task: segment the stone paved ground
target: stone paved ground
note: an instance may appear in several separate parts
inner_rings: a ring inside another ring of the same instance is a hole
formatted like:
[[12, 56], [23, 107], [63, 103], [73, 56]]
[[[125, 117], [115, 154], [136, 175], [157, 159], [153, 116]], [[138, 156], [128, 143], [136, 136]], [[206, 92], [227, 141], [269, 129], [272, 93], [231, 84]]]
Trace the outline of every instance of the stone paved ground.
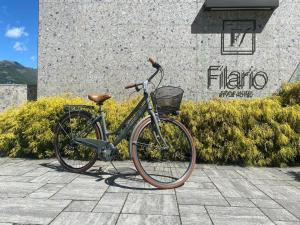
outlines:
[[[300, 225], [300, 167], [288, 168], [261, 168], [229, 166], [203, 165], [198, 165], [192, 176], [185, 185], [175, 190], [157, 190], [141, 180], [140, 177], [134, 175], [133, 165], [130, 161], [114, 163], [121, 174], [117, 174], [109, 163], [99, 162], [86, 174], [76, 174], [62, 171], [55, 159], [49, 160], [32, 160], [0, 158], [0, 225], [13, 224], [39, 224], [102, 225], [118, 224], [131, 225], [152, 224], [156, 225], [197, 224], [235, 225], [254, 224]], [[98, 169], [101, 164], [105, 172], [99, 173]]]

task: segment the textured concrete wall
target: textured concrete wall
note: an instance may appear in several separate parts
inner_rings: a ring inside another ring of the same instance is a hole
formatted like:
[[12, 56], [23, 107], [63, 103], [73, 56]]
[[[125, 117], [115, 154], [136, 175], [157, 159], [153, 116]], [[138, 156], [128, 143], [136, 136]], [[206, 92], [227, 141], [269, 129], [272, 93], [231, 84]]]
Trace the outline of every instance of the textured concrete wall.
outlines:
[[[110, 0], [40, 0], [39, 55], [39, 71], [38, 96], [54, 95], [69, 92], [84, 96], [90, 93], [112, 92], [117, 99], [125, 99], [131, 91], [122, 89], [127, 84], [145, 79], [153, 70], [146, 61], [148, 56], [154, 56], [165, 69], [165, 75], [164, 84], [180, 85], [185, 91], [185, 97], [193, 100], [208, 99], [214, 96], [219, 96], [222, 91], [236, 91], [234, 98], [247, 94], [249, 90], [254, 97], [267, 95], [278, 89], [282, 82], [288, 81], [300, 60], [300, 0], [280, 0], [280, 5], [274, 12], [268, 11], [243, 11], [207, 12], [203, 10], [204, 0], [126, 0], [122, 1]], [[224, 49], [246, 50], [254, 44], [255, 50], [248, 55], [222, 53], [222, 36], [224, 41]], [[221, 75], [227, 73], [227, 86], [220, 86]], [[243, 27], [241, 32], [232, 34], [232, 30]], [[210, 69], [211, 86], [208, 86], [208, 69]], [[237, 39], [232, 47], [230, 38]], [[248, 83], [256, 85], [262, 89], [256, 89]], [[247, 27], [247, 20], [250, 25], [250, 31]], [[232, 19], [235, 27], [231, 28]], [[243, 46], [238, 46], [241, 41]], [[241, 95], [236, 93], [242, 91]]]
[[9, 107], [18, 105], [27, 101], [27, 85], [13, 84], [0, 84], [0, 112]]

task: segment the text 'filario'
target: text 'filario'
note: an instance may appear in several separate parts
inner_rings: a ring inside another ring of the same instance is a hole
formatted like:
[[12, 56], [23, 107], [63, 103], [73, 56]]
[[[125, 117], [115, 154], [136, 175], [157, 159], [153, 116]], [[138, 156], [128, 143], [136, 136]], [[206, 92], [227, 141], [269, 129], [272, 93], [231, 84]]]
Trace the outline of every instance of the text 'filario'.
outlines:
[[264, 89], [268, 82], [268, 77], [266, 73], [262, 71], [256, 71], [252, 69], [250, 69], [247, 71], [233, 71], [229, 72], [227, 66], [210, 66], [208, 69], [208, 74], [207, 72], [208, 80], [207, 87], [210, 89], [214, 82], [218, 82], [219, 89], [250, 89], [255, 88], [253, 89], [259, 90]]

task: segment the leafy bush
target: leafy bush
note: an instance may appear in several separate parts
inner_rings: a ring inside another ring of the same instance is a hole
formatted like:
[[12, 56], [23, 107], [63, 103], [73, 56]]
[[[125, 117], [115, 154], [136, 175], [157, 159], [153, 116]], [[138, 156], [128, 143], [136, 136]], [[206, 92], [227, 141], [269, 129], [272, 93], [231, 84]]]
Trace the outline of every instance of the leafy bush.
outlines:
[[294, 82], [296, 83], [284, 84], [278, 95], [280, 96], [281, 100], [281, 101], [284, 106], [289, 105], [299, 104], [300, 102], [300, 82]]
[[[189, 101], [182, 104], [181, 111], [179, 118], [188, 128], [191, 132], [195, 142], [198, 161], [223, 164], [231, 163], [236, 164], [266, 166], [281, 166], [298, 162], [300, 158], [300, 107], [299, 103], [300, 83], [285, 85], [278, 95], [261, 99], [245, 100], [232, 100], [228, 101], [217, 99], [206, 102], [195, 102]], [[96, 106], [92, 103], [78, 97], [65, 96], [41, 98], [35, 102], [29, 102], [17, 108], [8, 109], [0, 114], [0, 156], [43, 158], [53, 157], [54, 153], [52, 144], [53, 134], [53, 128], [63, 113], [63, 104], [87, 104]], [[104, 105], [109, 130], [114, 130], [137, 103], [138, 97], [121, 103], [112, 100], [107, 101]], [[124, 140], [117, 146], [123, 159], [128, 158], [128, 141]]]
[[279, 101], [275, 98], [266, 98], [259, 100], [241, 100], [227, 101], [215, 100], [205, 103], [184, 103], [182, 107], [181, 118], [182, 122], [188, 127], [195, 139], [195, 143], [198, 155], [198, 158], [206, 162], [211, 162], [223, 164], [231, 163], [238, 164], [263, 166], [272, 165], [285, 165], [299, 160], [300, 152], [300, 105], [282, 107]]

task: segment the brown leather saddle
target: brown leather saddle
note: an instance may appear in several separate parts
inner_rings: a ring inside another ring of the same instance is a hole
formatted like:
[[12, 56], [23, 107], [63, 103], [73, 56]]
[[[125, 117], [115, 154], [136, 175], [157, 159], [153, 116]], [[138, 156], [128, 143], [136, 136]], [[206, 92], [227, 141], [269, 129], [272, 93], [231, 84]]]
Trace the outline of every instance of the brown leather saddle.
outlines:
[[98, 104], [103, 104], [103, 102], [111, 98], [113, 96], [110, 94], [92, 94], [88, 95], [89, 100], [93, 101]]

